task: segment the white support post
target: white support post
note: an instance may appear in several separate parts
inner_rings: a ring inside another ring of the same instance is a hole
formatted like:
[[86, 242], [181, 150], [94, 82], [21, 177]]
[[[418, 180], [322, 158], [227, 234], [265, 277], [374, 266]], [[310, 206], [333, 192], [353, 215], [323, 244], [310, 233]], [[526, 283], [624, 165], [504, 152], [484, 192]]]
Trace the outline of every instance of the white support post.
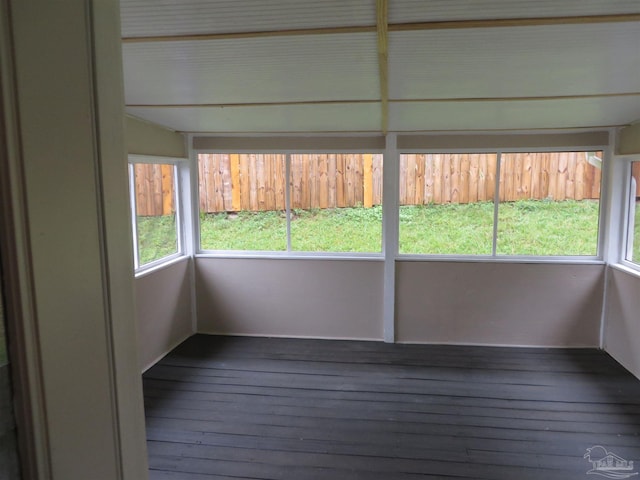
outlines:
[[383, 305], [383, 329], [384, 341], [388, 343], [395, 343], [395, 262], [398, 251], [398, 227], [399, 209], [398, 211], [399, 157], [397, 146], [397, 134], [387, 134], [383, 165], [383, 252], [384, 256]]
[[187, 143], [188, 161], [180, 166], [180, 170], [181, 194], [183, 218], [184, 254], [190, 257], [190, 292], [192, 332], [197, 333], [198, 327], [196, 295], [195, 254], [200, 250], [200, 225], [198, 167], [198, 155], [193, 149], [193, 135], [189, 134], [186, 139]]

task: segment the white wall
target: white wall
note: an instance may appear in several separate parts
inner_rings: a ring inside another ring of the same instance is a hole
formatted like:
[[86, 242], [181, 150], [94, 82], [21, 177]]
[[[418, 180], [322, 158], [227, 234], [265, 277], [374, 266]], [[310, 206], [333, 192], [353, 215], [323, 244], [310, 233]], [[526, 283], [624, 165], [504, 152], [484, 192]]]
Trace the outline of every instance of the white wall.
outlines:
[[640, 379], [640, 279], [637, 274], [629, 273], [615, 267], [609, 267], [606, 304], [607, 305], [605, 321], [604, 348], [610, 355]]
[[598, 346], [603, 293], [604, 265], [598, 265], [438, 262], [398, 262], [396, 273], [397, 278], [396, 325], [397, 339], [401, 342], [460, 343], [498, 345], [556, 346]]
[[382, 261], [275, 259], [236, 259], [196, 258], [198, 332], [205, 333], [357, 339], [371, 339], [380, 340], [382, 336], [382, 279], [383, 265]]
[[147, 369], [176, 346], [194, 333], [192, 328], [190, 262], [187, 257], [177, 262], [139, 276], [135, 279], [137, 324], [140, 366], [142, 371]]

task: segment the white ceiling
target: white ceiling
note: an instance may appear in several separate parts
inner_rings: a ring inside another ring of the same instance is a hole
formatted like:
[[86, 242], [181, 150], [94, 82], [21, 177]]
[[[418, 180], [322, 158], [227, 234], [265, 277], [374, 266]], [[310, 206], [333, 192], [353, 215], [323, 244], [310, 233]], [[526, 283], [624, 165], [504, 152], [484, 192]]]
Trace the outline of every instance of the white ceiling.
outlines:
[[[433, 131], [567, 129], [624, 125], [640, 118], [640, 0], [388, 0], [388, 41], [376, 34], [376, 0], [121, 0], [125, 92], [128, 113], [180, 131], [219, 133], [380, 132], [386, 123], [391, 132]], [[381, 72], [385, 71], [385, 45], [388, 53], [388, 84]], [[515, 19], [514, 26], [501, 26], [501, 21]], [[382, 99], [389, 97], [388, 112]]]

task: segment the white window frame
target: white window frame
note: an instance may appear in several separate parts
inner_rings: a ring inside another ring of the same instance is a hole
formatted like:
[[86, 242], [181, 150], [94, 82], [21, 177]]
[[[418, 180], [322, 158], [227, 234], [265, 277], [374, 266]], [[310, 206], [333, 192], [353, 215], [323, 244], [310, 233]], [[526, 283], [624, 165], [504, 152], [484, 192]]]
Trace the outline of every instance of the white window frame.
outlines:
[[634, 262], [628, 259], [631, 252], [633, 240], [633, 233], [631, 230], [633, 226], [631, 215], [632, 213], [631, 183], [632, 177], [632, 163], [636, 162], [640, 162], [640, 154], [616, 157], [616, 161], [620, 163], [623, 170], [624, 170], [622, 182], [623, 187], [620, 192], [620, 201], [621, 219], [618, 232], [619, 236], [618, 249], [618, 253], [617, 264], [623, 266], [637, 274], [640, 275], [640, 262]]
[[[604, 228], [608, 203], [608, 178], [611, 160], [610, 161], [609, 146], [546, 147], [499, 148], [435, 149], [403, 149], [399, 151], [399, 155], [408, 154], [458, 154], [491, 153], [497, 155], [495, 182], [492, 254], [488, 255], [444, 254], [402, 254], [396, 251], [396, 259], [404, 261], [450, 261], [483, 262], [528, 263], [599, 263], [604, 263], [603, 256], [605, 233]], [[501, 158], [503, 154], [520, 153], [573, 152], [591, 152], [598, 151], [603, 152], [598, 221], [598, 231], [596, 251], [596, 255], [586, 255], [582, 256], [568, 255], [543, 256], [535, 255], [505, 255], [496, 253], [499, 205], [499, 187]]]
[[[134, 261], [134, 269], [136, 276], [169, 264], [173, 263], [179, 259], [183, 258], [187, 255], [186, 240], [185, 235], [186, 229], [184, 223], [184, 205], [182, 192], [183, 176], [181, 172], [186, 165], [186, 159], [182, 159], [170, 157], [162, 157], [139, 155], [128, 155], [128, 162], [130, 203]], [[177, 251], [173, 253], [140, 266], [139, 252], [138, 231], [136, 209], [135, 175], [134, 164], [145, 164], [172, 165], [174, 169], [173, 184], [174, 182], [174, 196], [176, 220], [175, 219]]]
[[[350, 259], [383, 261], [384, 257], [384, 247], [383, 243], [384, 231], [384, 218], [381, 240], [381, 250], [377, 252], [309, 252], [292, 250], [290, 225], [291, 213], [289, 180], [285, 192], [285, 211], [287, 220], [286, 235], [286, 250], [280, 251], [236, 250], [214, 250], [202, 249], [201, 240], [201, 231], [198, 188], [199, 183], [197, 163], [199, 154], [268, 154], [285, 156], [285, 169], [287, 180], [291, 176], [291, 155], [322, 154], [378, 154], [383, 155], [383, 166], [385, 163], [384, 150], [378, 149], [342, 149], [323, 149], [304, 150], [296, 149], [232, 149], [219, 149], [193, 150], [195, 169], [194, 167], [192, 205], [197, 215], [194, 215], [194, 227], [195, 251], [197, 257], [251, 258], [336, 259]], [[383, 187], [383, 207], [385, 194]], [[383, 183], [385, 175], [383, 171]]]

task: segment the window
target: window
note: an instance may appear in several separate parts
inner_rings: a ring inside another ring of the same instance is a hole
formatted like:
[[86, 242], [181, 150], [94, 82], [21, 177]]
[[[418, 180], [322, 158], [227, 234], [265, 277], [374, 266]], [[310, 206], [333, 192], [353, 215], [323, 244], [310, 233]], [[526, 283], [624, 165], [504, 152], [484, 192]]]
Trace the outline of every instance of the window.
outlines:
[[399, 251], [403, 254], [484, 255], [492, 255], [493, 233], [495, 178], [497, 155], [493, 153], [475, 154], [404, 154], [400, 156], [399, 217]]
[[132, 163], [130, 167], [130, 179], [132, 200], [135, 264], [136, 268], [151, 264], [165, 258], [173, 256], [181, 252], [177, 203], [176, 165], [165, 163]]
[[399, 250], [401, 254], [550, 256], [597, 256], [599, 208], [602, 152], [505, 152], [500, 153], [440, 154], [404, 154], [400, 156], [399, 215]]
[[628, 219], [627, 244], [626, 255], [626, 260], [634, 263], [640, 265], [640, 209], [638, 206], [640, 195], [640, 161], [630, 162], [630, 186], [629, 190]]
[[382, 225], [382, 155], [329, 153], [315, 154], [224, 154], [199, 154], [200, 249], [206, 250], [264, 251], [269, 252], [333, 252], [368, 253], [381, 251]]
[[200, 246], [204, 250], [285, 251], [287, 247], [287, 231], [285, 186], [286, 172], [285, 155], [277, 154], [199, 154]]

